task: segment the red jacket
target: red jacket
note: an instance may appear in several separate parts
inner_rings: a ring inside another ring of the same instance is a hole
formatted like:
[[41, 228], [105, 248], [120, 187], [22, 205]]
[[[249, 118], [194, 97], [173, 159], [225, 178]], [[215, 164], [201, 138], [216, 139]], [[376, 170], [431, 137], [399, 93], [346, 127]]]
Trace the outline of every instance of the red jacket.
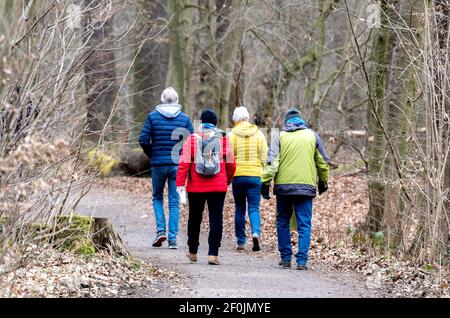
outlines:
[[221, 158], [220, 173], [212, 177], [205, 177], [197, 173], [194, 160], [197, 149], [197, 138], [193, 135], [191, 135], [183, 147], [178, 169], [176, 184], [178, 186], [186, 186], [187, 192], [195, 193], [216, 192], [226, 192], [233, 179], [236, 169], [235, 159], [232, 147], [227, 137], [222, 137], [222, 145]]

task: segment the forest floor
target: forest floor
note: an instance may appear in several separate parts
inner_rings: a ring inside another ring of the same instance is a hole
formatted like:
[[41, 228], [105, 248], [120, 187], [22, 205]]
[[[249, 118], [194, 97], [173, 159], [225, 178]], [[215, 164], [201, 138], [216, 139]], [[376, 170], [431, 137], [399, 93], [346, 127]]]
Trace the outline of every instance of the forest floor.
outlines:
[[232, 195], [228, 192], [224, 214], [224, 240], [220, 253], [222, 265], [217, 267], [207, 265], [207, 235], [208, 221], [205, 213], [198, 264], [190, 264], [186, 257], [187, 207], [181, 209], [179, 250], [170, 250], [166, 247], [156, 249], [151, 247], [155, 230], [151, 196], [151, 179], [117, 177], [98, 180], [92, 190], [82, 201], [77, 212], [84, 214], [110, 218], [132, 253], [140, 259], [151, 262], [157, 267], [177, 274], [176, 280], [169, 279], [165, 288], [159, 288], [158, 297], [189, 297], [449, 297], [448, 273], [438, 269], [417, 267], [410, 261], [382, 253], [368, 243], [355, 246], [350, 232], [364, 220], [368, 207], [367, 181], [364, 174], [343, 176], [334, 176], [330, 182], [330, 191], [315, 200], [313, 226], [313, 235], [310, 256], [309, 271], [283, 270], [278, 267], [278, 256], [275, 226], [275, 199], [261, 202], [262, 234], [262, 251], [257, 253], [249, 251], [236, 252], [234, 240], [234, 205]]
[[[236, 252], [234, 240], [234, 206], [232, 194], [227, 195], [224, 216], [224, 238], [220, 252], [221, 266], [207, 266], [207, 237], [208, 221], [205, 212], [198, 264], [190, 264], [186, 257], [187, 207], [181, 207], [180, 215], [179, 250], [151, 247], [155, 230], [151, 196], [151, 179], [116, 177], [96, 180], [91, 190], [81, 201], [76, 212], [85, 215], [109, 218], [134, 257], [130, 260], [101, 254], [87, 259], [49, 249], [42, 249], [27, 258], [33, 260], [10, 276], [14, 281], [11, 287], [0, 292], [0, 297], [209, 297], [285, 297], [450, 297], [448, 271], [430, 266], [422, 267], [416, 266], [412, 260], [400, 259], [383, 251], [357, 235], [358, 224], [364, 221], [368, 207], [367, 181], [364, 174], [331, 177], [329, 192], [314, 201], [313, 231], [308, 272], [279, 269], [275, 220], [275, 199], [261, 202], [262, 236], [262, 251], [256, 253], [252, 251]], [[296, 238], [293, 232], [294, 244]]]
[[87, 258], [67, 252], [59, 252], [49, 246], [35, 250], [27, 256], [28, 260], [18, 269], [3, 278], [0, 290], [0, 298], [130, 298], [151, 298], [158, 297], [161, 290], [180, 289], [185, 279], [180, 273], [157, 267], [152, 263], [144, 260], [115, 257], [105, 254], [100, 254]]
[[[78, 213], [110, 218], [133, 255], [143, 260], [149, 260], [159, 268], [163, 268], [175, 272], [179, 272], [184, 279], [175, 283], [179, 288], [168, 288], [175, 284], [169, 280], [166, 288], [162, 288], [159, 297], [278, 297], [284, 298], [295, 297], [362, 297], [373, 296], [360, 279], [351, 273], [326, 273], [320, 269], [320, 262], [313, 261], [310, 266], [311, 270], [306, 272], [296, 271], [294, 266], [292, 270], [283, 270], [277, 265], [278, 259], [267, 243], [263, 247], [263, 251], [256, 253], [250, 251], [242, 252], [236, 251], [234, 242], [229, 235], [233, 228], [227, 215], [225, 223], [226, 232], [220, 253], [221, 266], [208, 266], [207, 261], [207, 232], [202, 232], [199, 254], [199, 262], [191, 265], [185, 255], [187, 251], [186, 222], [187, 209], [183, 207], [182, 212], [178, 250], [169, 250], [167, 244], [162, 248], [152, 248], [151, 244], [154, 237], [154, 217], [149, 186], [150, 180], [135, 180], [124, 178], [113, 178], [100, 181], [82, 201], [78, 208]], [[204, 227], [207, 228], [207, 216], [205, 218]]]

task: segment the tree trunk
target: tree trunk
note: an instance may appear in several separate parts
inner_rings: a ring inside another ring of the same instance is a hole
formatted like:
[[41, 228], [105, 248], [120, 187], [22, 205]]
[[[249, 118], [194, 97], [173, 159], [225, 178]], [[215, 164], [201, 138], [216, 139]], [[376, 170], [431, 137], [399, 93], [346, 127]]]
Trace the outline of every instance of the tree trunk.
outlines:
[[369, 130], [368, 147], [368, 165], [370, 177], [369, 182], [369, 193], [370, 203], [367, 223], [370, 231], [377, 232], [381, 230], [382, 226], [385, 203], [385, 192], [383, 181], [384, 175], [383, 170], [383, 166], [385, 154], [385, 138], [382, 130], [382, 126], [385, 122], [385, 101], [387, 85], [387, 79], [388, 51], [390, 44], [390, 36], [388, 19], [391, 15], [389, 6], [392, 1], [382, 1], [381, 6], [382, 25], [376, 32], [374, 46], [374, 75], [372, 84], [374, 95], [373, 97], [374, 109], [369, 108], [368, 115], [368, 126]]
[[317, 0], [317, 4], [319, 13], [314, 23], [314, 44], [312, 48], [314, 59], [312, 71], [308, 79], [308, 84], [305, 90], [305, 107], [312, 110], [310, 121], [311, 126], [315, 129], [317, 129], [319, 125], [319, 119], [321, 110], [319, 102], [320, 96], [319, 78], [321, 73], [326, 36], [326, 20], [330, 12], [326, 9], [333, 4], [327, 3], [321, 0]]
[[162, 3], [145, 0], [138, 0], [137, 5], [139, 11], [137, 31], [137, 39], [140, 41], [145, 41], [139, 54], [137, 54], [135, 63], [133, 67], [133, 120], [136, 122], [134, 136], [135, 137], [140, 130], [149, 112], [153, 110], [153, 107], [160, 102], [160, 95], [164, 87], [161, 86], [166, 82], [169, 59], [169, 45], [162, 41], [158, 41], [160, 38], [154, 40], [150, 39], [154, 34], [159, 31], [159, 27], [151, 34], [148, 33], [156, 25], [155, 19], [166, 17], [166, 13]]
[[229, 126], [229, 107], [231, 92], [234, 80], [234, 73], [240, 45], [244, 31], [243, 10], [246, 7], [242, 0], [232, 0], [231, 5], [232, 12], [230, 14], [230, 22], [227, 33], [228, 34], [224, 41], [224, 45], [221, 53], [220, 64], [222, 68], [222, 74], [220, 80], [218, 96], [219, 96], [220, 118], [219, 126], [224, 129]]
[[167, 0], [167, 6], [169, 18], [172, 18], [171, 23], [169, 25], [170, 47], [170, 67], [169, 74], [170, 80], [168, 84], [174, 87], [178, 93], [180, 102], [184, 107], [184, 112], [190, 115], [192, 106], [190, 87], [191, 63], [192, 51], [190, 35], [192, 22], [192, 9], [188, 7], [191, 5], [191, 0]]
[[448, 196], [447, 191], [447, 198], [442, 198], [442, 193], [449, 189], [449, 180], [445, 178], [448, 174], [449, 137], [450, 133], [449, 114], [450, 104], [448, 100], [448, 94], [450, 87], [450, 83], [448, 77], [450, 65], [449, 56], [449, 22], [450, 6], [447, 0], [435, 0], [433, 3], [435, 26], [434, 43], [430, 43], [431, 46], [435, 46], [434, 63], [433, 71], [429, 74], [434, 74], [433, 106], [430, 127], [432, 130], [430, 135], [428, 148], [430, 151], [433, 168], [436, 169], [434, 180], [434, 184], [430, 184], [429, 189], [429, 193], [433, 199], [429, 206], [433, 223], [438, 225], [437, 228], [431, 223], [428, 236], [429, 240], [424, 246], [430, 250], [429, 260], [442, 260], [447, 253], [447, 248], [449, 244], [449, 230], [450, 214]]
[[[218, 114], [220, 127], [227, 128], [229, 120], [229, 109], [230, 99], [235, 78], [235, 67], [243, 32], [243, 24], [242, 11], [245, 6], [245, 1], [237, 0], [198, 0], [195, 6], [192, 0], [168, 0], [169, 17], [173, 17], [170, 27], [171, 50], [170, 67], [170, 81], [176, 89], [183, 92], [184, 104], [195, 106], [188, 113], [192, 115], [204, 108], [211, 108]], [[200, 26], [194, 28], [193, 23]]]
[[107, 250], [110, 255], [115, 255], [130, 256], [130, 255], [122, 240], [115, 230], [110, 220], [106, 218], [94, 218], [91, 230], [92, 241], [95, 246], [97, 250]]
[[[388, 80], [389, 94], [387, 101], [387, 119], [386, 126], [395, 149], [402, 173], [404, 173], [409, 152], [408, 140], [411, 134], [411, 128], [410, 124], [412, 120], [414, 103], [416, 99], [416, 85], [418, 64], [415, 60], [420, 53], [415, 43], [420, 37], [418, 30], [421, 26], [418, 13], [423, 12], [423, 4], [414, 0], [397, 2], [395, 12], [392, 16], [391, 23], [397, 27], [391, 30], [391, 39], [389, 57], [389, 76]], [[406, 189], [401, 187], [397, 176], [393, 154], [389, 152], [386, 157], [385, 168], [385, 173], [387, 181], [385, 195], [385, 202], [384, 221], [387, 231], [388, 240], [396, 246], [402, 242], [404, 219], [406, 211], [409, 207], [403, 194]]]
[[[450, 88], [448, 77], [450, 67], [449, 56], [449, 3], [444, 0], [436, 0], [426, 2], [426, 27], [423, 59], [424, 67], [424, 92], [427, 126], [425, 133], [426, 139], [425, 157], [423, 161], [424, 168], [423, 179], [424, 185], [422, 198], [425, 203], [422, 208], [415, 238], [410, 251], [422, 263], [443, 262], [448, 261], [449, 231], [449, 218], [448, 183], [448, 158], [450, 143], [448, 136], [450, 135], [448, 115], [449, 111], [448, 92]], [[447, 197], [442, 196], [446, 193]]]
[[217, 35], [218, 21], [221, 15], [217, 12], [218, 8], [216, 0], [199, 0], [199, 4], [202, 8], [199, 13], [199, 19], [200, 23], [203, 27], [198, 32], [198, 36], [199, 46], [202, 47], [201, 52], [201, 58], [195, 61], [198, 69], [198, 86], [195, 93], [194, 102], [202, 108], [206, 106], [213, 109], [219, 114], [220, 112], [217, 93], [219, 89], [220, 70], [218, 69], [219, 65], [218, 58], [218, 47], [220, 43], [216, 40]]
[[[87, 47], [93, 52], [87, 60], [85, 64], [85, 81], [87, 96], [88, 114], [87, 114], [89, 137], [94, 141], [98, 141], [112, 111], [117, 94], [117, 87], [115, 82], [116, 76], [115, 67], [115, 57], [110, 39], [113, 30], [112, 19], [107, 12], [101, 12], [106, 9], [102, 4], [103, 0], [84, 0], [85, 5], [88, 10], [84, 17], [85, 37], [88, 42]], [[104, 135], [111, 137], [111, 132]]]
[[46, 225], [44, 224], [32, 224], [27, 226], [27, 234], [39, 239], [50, 240], [54, 247], [62, 251], [69, 251], [80, 255], [91, 256], [97, 252], [102, 251], [107, 251], [112, 255], [130, 256], [128, 251], [122, 240], [115, 230], [110, 220], [105, 218], [100, 218], [76, 215], [58, 216], [53, 224]]
[[[10, 37], [14, 35], [10, 31], [14, 26], [13, 21], [15, 21], [15, 17], [19, 16], [20, 2], [16, 0], [4, 0], [4, 3], [0, 4], [0, 14], [2, 18], [0, 25], [0, 33], [6, 37], [5, 42], [8, 43], [13, 43], [14, 39]], [[4, 70], [9, 69], [10, 65], [10, 61], [6, 59], [0, 62], [0, 76], [1, 80], [0, 85], [0, 92], [1, 96], [5, 96], [7, 92], [8, 86], [8, 79], [10, 76]], [[1, 52], [1, 56], [7, 56], [9, 48], [8, 45], [2, 45]]]
[[441, 234], [440, 236], [442, 243], [438, 248], [438, 254], [444, 256], [445, 265], [450, 265], [450, 160], [449, 156], [450, 148], [449, 138], [450, 134], [450, 103], [448, 99], [449, 83], [448, 77], [450, 64], [449, 59], [449, 45], [450, 9], [450, 4], [446, 1], [437, 1], [437, 9], [441, 14], [438, 23], [440, 31], [439, 32], [439, 47], [442, 54], [442, 65], [446, 67], [441, 70], [440, 78], [445, 80], [445, 84], [441, 86], [442, 92], [443, 111], [442, 126], [441, 135], [444, 142], [443, 147], [444, 162], [445, 168], [443, 187], [443, 192], [448, 194], [444, 201], [444, 205], [442, 215], [439, 220], [440, 224]]

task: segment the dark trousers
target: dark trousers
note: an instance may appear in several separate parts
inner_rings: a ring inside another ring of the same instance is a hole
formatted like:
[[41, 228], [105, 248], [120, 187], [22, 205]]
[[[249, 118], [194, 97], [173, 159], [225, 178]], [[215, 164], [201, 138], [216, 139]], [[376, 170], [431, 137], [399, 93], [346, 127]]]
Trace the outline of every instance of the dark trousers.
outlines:
[[208, 242], [209, 244], [209, 249], [208, 256], [218, 256], [219, 249], [221, 244], [223, 229], [223, 210], [226, 193], [188, 193], [189, 205], [188, 236], [189, 253], [197, 254], [199, 245], [199, 239], [203, 212], [205, 207], [205, 203], [208, 203], [210, 229]]

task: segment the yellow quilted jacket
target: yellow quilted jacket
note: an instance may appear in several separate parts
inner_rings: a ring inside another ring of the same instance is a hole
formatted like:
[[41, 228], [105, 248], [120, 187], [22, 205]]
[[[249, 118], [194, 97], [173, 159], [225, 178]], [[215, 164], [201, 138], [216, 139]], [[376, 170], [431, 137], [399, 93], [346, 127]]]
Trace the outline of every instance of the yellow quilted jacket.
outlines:
[[242, 122], [237, 124], [233, 130], [229, 134], [229, 139], [233, 147], [234, 153], [235, 155], [237, 168], [235, 176], [237, 177], [242, 176], [254, 176], [261, 177], [265, 163], [266, 163], [268, 154], [268, 147], [266, 138], [256, 125], [254, 125], [248, 122]]

